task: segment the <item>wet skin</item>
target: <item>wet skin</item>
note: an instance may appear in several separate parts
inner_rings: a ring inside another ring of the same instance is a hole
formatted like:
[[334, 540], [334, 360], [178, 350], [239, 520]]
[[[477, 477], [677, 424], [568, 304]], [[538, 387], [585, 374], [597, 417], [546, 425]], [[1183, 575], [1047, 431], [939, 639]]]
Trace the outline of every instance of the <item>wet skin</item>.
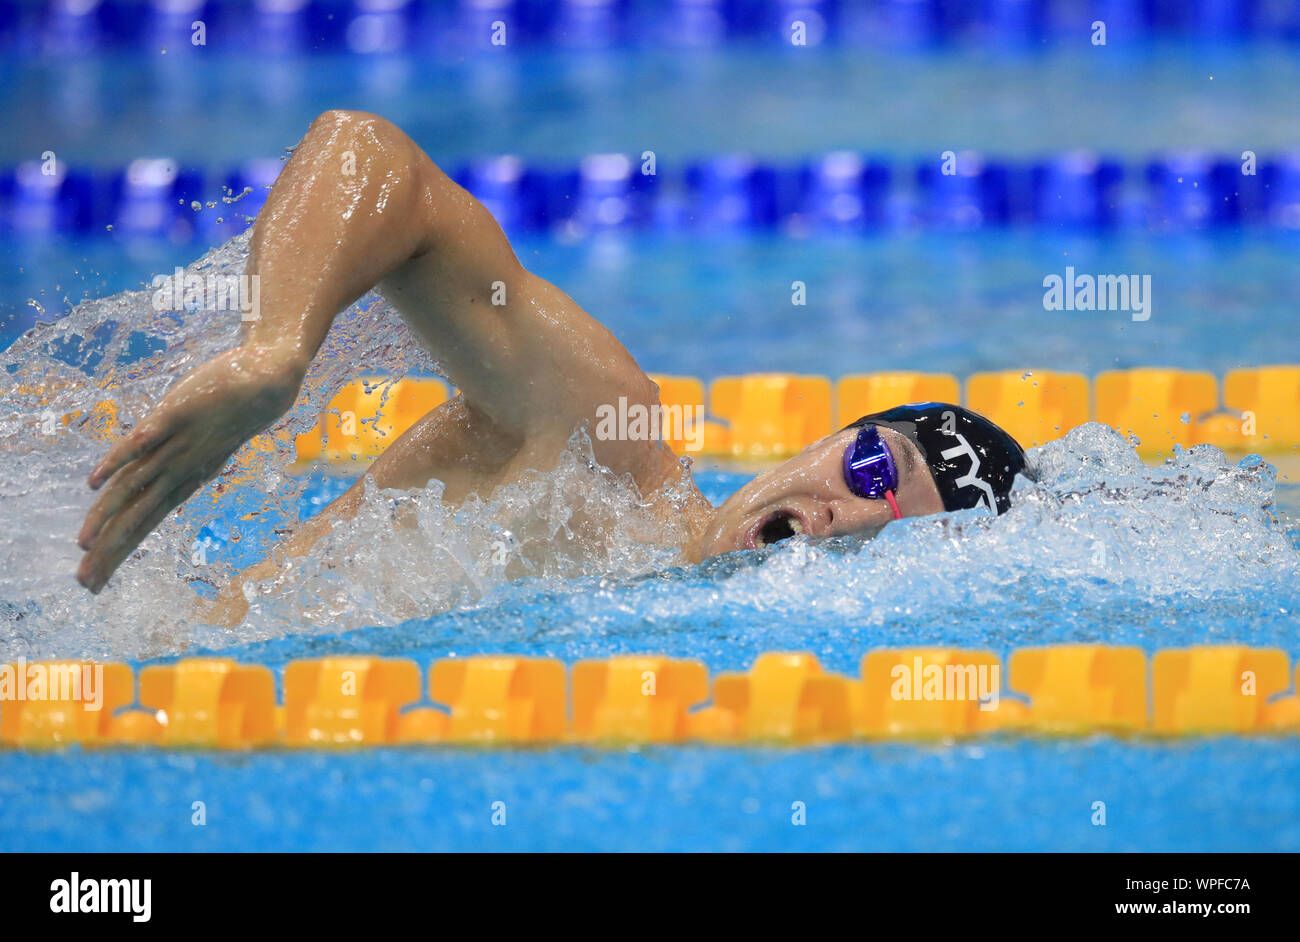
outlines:
[[[365, 474], [381, 488], [414, 488], [439, 479], [450, 503], [518, 479], [526, 470], [553, 468], [576, 427], [594, 428], [599, 408], [625, 398], [628, 406], [657, 406], [658, 389], [616, 338], [561, 290], [521, 266], [499, 226], [480, 203], [450, 179], [402, 132], [382, 117], [332, 110], [317, 117], [276, 182], [251, 234], [247, 272], [260, 278], [261, 317], [247, 326], [238, 346], [207, 361], [175, 384], [147, 418], [111, 447], [89, 476], [88, 485], [100, 492], [77, 537], [84, 554], [76, 578], [95, 593], [161, 519], [219, 471], [241, 445], [273, 423], [295, 403], [308, 368], [336, 315], [376, 286], [433, 353], [461, 394], [429, 413], [394, 442]], [[888, 503], [853, 497], [844, 481], [840, 462], [853, 431], [829, 435], [782, 465], [760, 475], [715, 510], [694, 487], [683, 505], [663, 502], [658, 511], [685, 526], [682, 555], [693, 561], [803, 532], [817, 536], [867, 531], [893, 518]], [[285, 556], [302, 556], [338, 519], [354, 515], [362, 499], [361, 481], [316, 517], [300, 526], [266, 559], [228, 585], [211, 618], [220, 624], [239, 620], [244, 612], [241, 583], [272, 577]], [[596, 460], [616, 473], [630, 475], [643, 495], [653, 495], [682, 477], [678, 458], [661, 441], [592, 440]], [[900, 464], [899, 505], [905, 516], [942, 511], [936, 487], [908, 441], [887, 429], [883, 434]]]
[[[894, 519], [893, 510], [885, 500], [867, 500], [852, 493], [843, 474], [843, 457], [846, 449], [856, 438], [858, 429], [847, 429], [819, 440], [788, 461], [755, 477], [718, 507], [700, 537], [694, 557], [705, 558], [732, 551], [757, 548], [802, 532], [812, 537], [840, 536], [875, 530]], [[941, 512], [944, 508], [937, 487], [913, 443], [892, 429], [880, 429], [881, 436], [894, 455], [899, 472], [899, 486], [895, 496], [902, 516], [916, 516]]]

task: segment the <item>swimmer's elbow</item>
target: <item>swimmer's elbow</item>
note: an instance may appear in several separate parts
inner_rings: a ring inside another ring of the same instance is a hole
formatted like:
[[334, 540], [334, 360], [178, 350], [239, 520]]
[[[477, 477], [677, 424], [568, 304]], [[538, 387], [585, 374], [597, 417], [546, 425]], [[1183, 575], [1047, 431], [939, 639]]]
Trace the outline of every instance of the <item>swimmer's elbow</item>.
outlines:
[[[332, 161], [334, 171], [342, 177], [359, 176], [363, 182], [371, 176], [365, 172], [371, 166], [382, 167], [380, 179], [389, 180], [412, 176], [421, 161], [429, 160], [404, 132], [390, 121], [372, 113], [341, 109], [332, 109], [323, 112], [313, 121], [301, 145]], [[412, 171], [403, 175], [403, 170]]]
[[321, 113], [313, 121], [307, 133], [332, 137], [355, 138], [359, 135], [376, 131], [380, 134], [401, 133], [392, 123], [380, 116], [366, 112], [343, 109], [330, 109]]

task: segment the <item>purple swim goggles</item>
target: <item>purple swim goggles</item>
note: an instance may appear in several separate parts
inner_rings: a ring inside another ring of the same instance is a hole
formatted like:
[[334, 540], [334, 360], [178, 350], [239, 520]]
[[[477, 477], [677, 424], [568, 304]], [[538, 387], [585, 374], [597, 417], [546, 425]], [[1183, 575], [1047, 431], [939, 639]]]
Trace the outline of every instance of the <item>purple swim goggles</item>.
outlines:
[[902, 517], [895, 496], [899, 481], [898, 470], [892, 453], [874, 425], [867, 424], [861, 427], [855, 440], [845, 451], [843, 461], [844, 477], [851, 491], [859, 497], [876, 500], [885, 498], [891, 506], [895, 520]]

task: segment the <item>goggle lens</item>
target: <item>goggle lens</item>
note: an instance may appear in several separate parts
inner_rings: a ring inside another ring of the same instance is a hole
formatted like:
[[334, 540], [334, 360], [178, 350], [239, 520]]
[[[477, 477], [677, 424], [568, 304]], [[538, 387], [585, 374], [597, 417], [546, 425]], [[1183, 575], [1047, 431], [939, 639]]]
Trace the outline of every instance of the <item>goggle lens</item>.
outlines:
[[874, 425], [865, 425], [859, 431], [855, 440], [845, 451], [843, 464], [846, 483], [854, 494], [865, 499], [888, 499], [896, 517], [900, 516], [893, 496], [899, 484], [897, 468], [892, 453]]

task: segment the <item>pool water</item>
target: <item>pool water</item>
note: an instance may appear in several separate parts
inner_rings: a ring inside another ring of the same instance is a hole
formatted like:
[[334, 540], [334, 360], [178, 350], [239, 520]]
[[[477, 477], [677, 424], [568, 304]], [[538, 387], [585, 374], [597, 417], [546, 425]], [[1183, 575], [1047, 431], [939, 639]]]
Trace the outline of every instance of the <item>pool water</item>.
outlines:
[[[1146, 468], [1122, 439], [1098, 425], [1035, 452], [1039, 483], [1021, 482], [1012, 512], [996, 520], [971, 513], [890, 524], [875, 541], [817, 545], [799, 539], [756, 553], [688, 568], [625, 540], [511, 581], [482, 558], [501, 527], [536, 533], [540, 507], [561, 519], [581, 502], [599, 501], [635, 516], [635, 500], [615, 483], [584, 475], [581, 442], [569, 466], [524, 488], [457, 514], [424, 491], [405, 503], [421, 522], [413, 543], [400, 543], [385, 524], [400, 498], [377, 494], [330, 559], [318, 552], [297, 583], [299, 591], [267, 598], [245, 626], [222, 632], [191, 613], [196, 590], [265, 552], [276, 528], [317, 510], [348, 482], [315, 474], [304, 483], [284, 474], [283, 450], [268, 463], [242, 455], [241, 475], [205, 490], [166, 524], [97, 600], [70, 582], [78, 554], [70, 542], [90, 499], [81, 482], [104, 445], [78, 428], [48, 436], [38, 431], [43, 382], [59, 413], [87, 410], [111, 394], [123, 415], [138, 418], [185, 368], [233, 342], [237, 325], [201, 313], [153, 317], [146, 294], [119, 294], [194, 260], [207, 246], [124, 241], [98, 234], [23, 241], [9, 234], [1, 246], [16, 263], [0, 268], [0, 655], [124, 658], [138, 665], [208, 651], [271, 666], [337, 652], [433, 659], [496, 652], [554, 657], [568, 662], [637, 651], [703, 660], [712, 672], [746, 669], [758, 654], [774, 650], [810, 651], [827, 669], [855, 674], [866, 650], [881, 646], [954, 645], [1005, 653], [1055, 641], [1132, 644], [1147, 650], [1232, 641], [1300, 653], [1300, 490], [1283, 457], [1280, 478], [1254, 459], [1207, 448]], [[0, 849], [1300, 850], [1300, 738], [994, 740], [943, 745], [840, 745], [817, 748], [377, 749], [352, 753], [0, 752]], [[1083, 145], [1137, 159], [1164, 149], [1283, 150], [1294, 145], [1296, 59], [1289, 49], [1251, 44], [1230, 51], [1156, 46], [1094, 61], [1072, 53], [991, 60], [876, 56], [831, 50], [813, 60], [733, 48], [710, 56], [548, 56], [482, 62], [316, 60], [310, 74], [290, 62], [259, 66], [229, 55], [200, 73], [177, 58], [140, 68], [114, 54], [75, 63], [7, 63], [0, 108], [13, 132], [0, 141], [0, 161], [27, 159], [52, 146], [72, 162], [116, 165], [147, 152], [219, 164], [276, 155], [326, 106], [384, 112], [442, 160], [509, 151], [568, 160], [598, 151], [657, 150], [667, 160], [744, 149], [774, 157], [817, 153], [839, 146], [911, 157], [953, 147], [1032, 155]], [[859, 237], [613, 233], [580, 241], [528, 237], [516, 244], [524, 262], [568, 291], [608, 325], [647, 370], [704, 377], [773, 369], [833, 376], [874, 370], [1103, 369], [1155, 365], [1223, 371], [1300, 359], [1293, 304], [1300, 290], [1293, 233], [1239, 231], [1157, 236], [1138, 231], [1065, 235], [1047, 230], [889, 231]], [[365, 300], [333, 332], [309, 394], [280, 430], [302, 431], [349, 379], [378, 372], [434, 371], [386, 309]], [[1072, 263], [1079, 271], [1149, 273], [1155, 286], [1152, 317], [1043, 310], [1042, 278]], [[701, 489], [717, 502], [753, 472], [729, 465], [697, 467]], [[242, 266], [237, 243], [202, 263], [217, 268]], [[16, 341], [35, 322], [91, 299], [55, 324]], [[791, 317], [792, 281], [807, 284], [809, 304]], [[201, 540], [216, 574], [196, 570], [191, 550]], [[807, 825], [791, 824], [792, 803], [807, 806]], [[506, 802], [505, 826], [492, 825], [493, 803]], [[535, 547], [555, 549], [552, 531], [533, 536]], [[1095, 801], [1107, 807], [1104, 826], [1093, 824]]]
[[[1267, 41], [1233, 46], [1146, 41], [1131, 49], [1117, 44], [1102, 54], [1057, 42], [1048, 54], [999, 56], [961, 48], [937, 57], [829, 47], [799, 57], [740, 44], [698, 55], [650, 50], [590, 54], [533, 50], [498, 59], [324, 56], [267, 61], [221, 44], [194, 58], [114, 52], [70, 60], [13, 59], [0, 66], [0, 110], [9, 133], [0, 138], [0, 167], [36, 159], [48, 149], [69, 167], [118, 170], [137, 157], [168, 157], [217, 175], [254, 158], [279, 158], [323, 109], [348, 108], [377, 112], [393, 120], [446, 167], [497, 153], [570, 164], [591, 153], [656, 154], [663, 175], [679, 174], [688, 161], [741, 151], [769, 160], [805, 158], [841, 148], [879, 155], [901, 166], [954, 149], [1028, 161], [1081, 148], [1116, 157], [1137, 170], [1151, 157], [1172, 153], [1279, 155], [1294, 150], [1300, 126], [1293, 94], [1300, 68], [1292, 47]], [[951, 238], [888, 234], [829, 248], [822, 239], [707, 238], [701, 244], [634, 237], [632, 244], [563, 246], [544, 239], [519, 253], [614, 325], [650, 369], [716, 374], [741, 367], [844, 371], [832, 345], [804, 338], [787, 359], [762, 341], [769, 322], [787, 345], [789, 284], [797, 278], [810, 284], [815, 315], [840, 328], [858, 312], [874, 315], [856, 328], [907, 312], [912, 340], [887, 349], [891, 365], [966, 371], [988, 365], [1023, 367], [1025, 348], [1040, 365], [1096, 371], [1118, 361], [1181, 365], [1206, 352], [1254, 366], [1267, 343], [1290, 343], [1294, 332], [1256, 330], [1295, 295], [1294, 237], [1138, 239], [1136, 244], [1051, 233], [1037, 239], [991, 231]], [[2, 234], [0, 244], [12, 262], [0, 269], [0, 347], [41, 317], [55, 317], [82, 299], [135, 287], [196, 257], [208, 244], [119, 239], [103, 233], [30, 238]], [[1121, 332], [1119, 323], [1058, 313], [1047, 316], [1051, 331], [1015, 329], [991, 336], [982, 322], [954, 337], [930, 332], [925, 312], [956, 304], [962, 320], [1010, 318], [1042, 327], [1041, 281], [1073, 258], [1079, 271], [1149, 272], [1158, 287], [1151, 330]], [[638, 325], [669, 339], [686, 322], [701, 342], [656, 349], [623, 332]], [[729, 331], [741, 315], [764, 322], [740, 344]], [[969, 360], [956, 347], [970, 337], [990, 338]], [[1267, 360], [1296, 359], [1293, 347]], [[1081, 352], [1077, 340], [1099, 332]]]
[[[1196, 851], [1295, 850], [1300, 846], [1300, 803], [1294, 786], [1300, 763], [1296, 742], [1229, 739], [1156, 745], [1097, 740], [1077, 742], [993, 742], [954, 746], [842, 746], [799, 750], [678, 747], [619, 752], [578, 750], [476, 752], [383, 749], [343, 755], [82, 754], [0, 756], [1, 844], [7, 850], [339, 851], [344, 850], [459, 851], [590, 850], [639, 851], [952, 850]], [[194, 802], [205, 802], [206, 825], [193, 825]], [[792, 825], [794, 802], [806, 806], [806, 825]], [[1106, 803], [1106, 825], [1092, 824], [1097, 800]], [[496, 802], [505, 802], [505, 825], [492, 824]]]
[[1293, 99], [1300, 68], [1290, 44], [1258, 43], [1227, 47], [1161, 41], [1130, 49], [1059, 48], [1049, 55], [998, 56], [967, 49], [940, 56], [900, 55], [861, 49], [823, 49], [802, 56], [740, 45], [697, 55], [648, 50], [615, 54], [512, 50], [507, 56], [465, 58], [317, 56], [310, 62], [265, 60], [215, 46], [202, 57], [113, 52], [85, 59], [7, 60], [0, 102], [10, 133], [0, 140], [0, 162], [31, 159], [49, 146], [72, 161], [115, 164], [149, 154], [217, 164], [278, 155], [304, 132], [311, 119], [329, 107], [373, 111], [393, 120], [441, 161], [517, 152], [531, 157], [572, 159], [576, 153], [653, 151], [668, 160], [741, 149], [770, 157], [799, 156], [843, 147], [904, 156], [966, 148], [1015, 155], [1082, 148], [1138, 158], [1167, 149], [1265, 153], [1294, 149], [1300, 126]]
[[[0, 753], [0, 847], [47, 850], [444, 850], [863, 850], [1300, 850], [1300, 740], [1231, 738], [1158, 742], [1095, 737], [1081, 740], [992, 739], [944, 745], [841, 745], [815, 748], [651, 747], [636, 749], [372, 749], [338, 754], [69, 751], [61, 753]], [[742, 566], [728, 578], [682, 569], [646, 579], [507, 586], [497, 597], [434, 617], [337, 634], [302, 635], [222, 649], [222, 654], [280, 669], [290, 659], [348, 652], [431, 659], [499, 651], [575, 659], [647, 651], [702, 658], [714, 671], [743, 669], [763, 650], [811, 650], [831, 669], [853, 674], [863, 651], [881, 645], [967, 645], [1005, 653], [1016, 646], [1064, 641], [1102, 641], [1148, 648], [1237, 640], [1298, 652], [1294, 616], [1300, 593], [1284, 569], [1258, 593], [1264, 569], [1249, 566], [1203, 591], [1153, 595], [1135, 590], [1134, 574], [1095, 594], [1046, 567], [955, 566], [954, 558], [910, 548], [903, 539], [896, 552], [928, 570], [911, 582], [914, 597], [861, 583], [883, 564], [819, 558], [815, 548], [788, 545], [761, 566]], [[932, 582], [969, 583], [983, 575], [1002, 588], [969, 607], [916, 587]], [[1300, 487], [1280, 487], [1277, 506], [1290, 548], [1300, 550]], [[748, 475], [708, 470], [699, 476], [704, 491], [717, 500]], [[317, 477], [303, 499], [308, 514], [347, 482]], [[883, 595], [878, 604], [825, 605], [853, 594]], [[792, 824], [794, 802], [806, 808], [806, 825]], [[1097, 801], [1106, 803], [1106, 825], [1093, 823]], [[194, 825], [195, 802], [202, 802], [206, 824]], [[492, 824], [504, 801], [506, 825]]]
[[[1034, 368], [1084, 372], [1150, 366], [1211, 370], [1220, 376], [1234, 367], [1300, 362], [1300, 334], [1287, 328], [1300, 287], [1295, 234], [1246, 235], [1237, 233], [1158, 238], [1145, 235], [1068, 235], [996, 230], [977, 233], [891, 233], [855, 238], [811, 237], [796, 239], [754, 232], [718, 238], [618, 234], [570, 245], [539, 237], [516, 240], [517, 254], [532, 270], [562, 287], [615, 333], [648, 372], [704, 377], [768, 371], [841, 375], [891, 369], [953, 372], [961, 378], [977, 371]], [[188, 264], [200, 251], [192, 246], [136, 245], [128, 256], [110, 242], [71, 239], [47, 246], [21, 270], [0, 270], [4, 298], [31, 297], [52, 314], [66, 298], [99, 297], [148, 285], [151, 274]], [[1152, 275], [1151, 319], [1135, 323], [1128, 312], [1044, 311], [1042, 281], [1047, 274], [1063, 275], [1067, 264], [1080, 273], [1140, 272]], [[0, 344], [13, 339], [36, 315], [25, 303], [6, 326], [0, 314]], [[792, 307], [792, 283], [806, 285], [806, 307]]]

